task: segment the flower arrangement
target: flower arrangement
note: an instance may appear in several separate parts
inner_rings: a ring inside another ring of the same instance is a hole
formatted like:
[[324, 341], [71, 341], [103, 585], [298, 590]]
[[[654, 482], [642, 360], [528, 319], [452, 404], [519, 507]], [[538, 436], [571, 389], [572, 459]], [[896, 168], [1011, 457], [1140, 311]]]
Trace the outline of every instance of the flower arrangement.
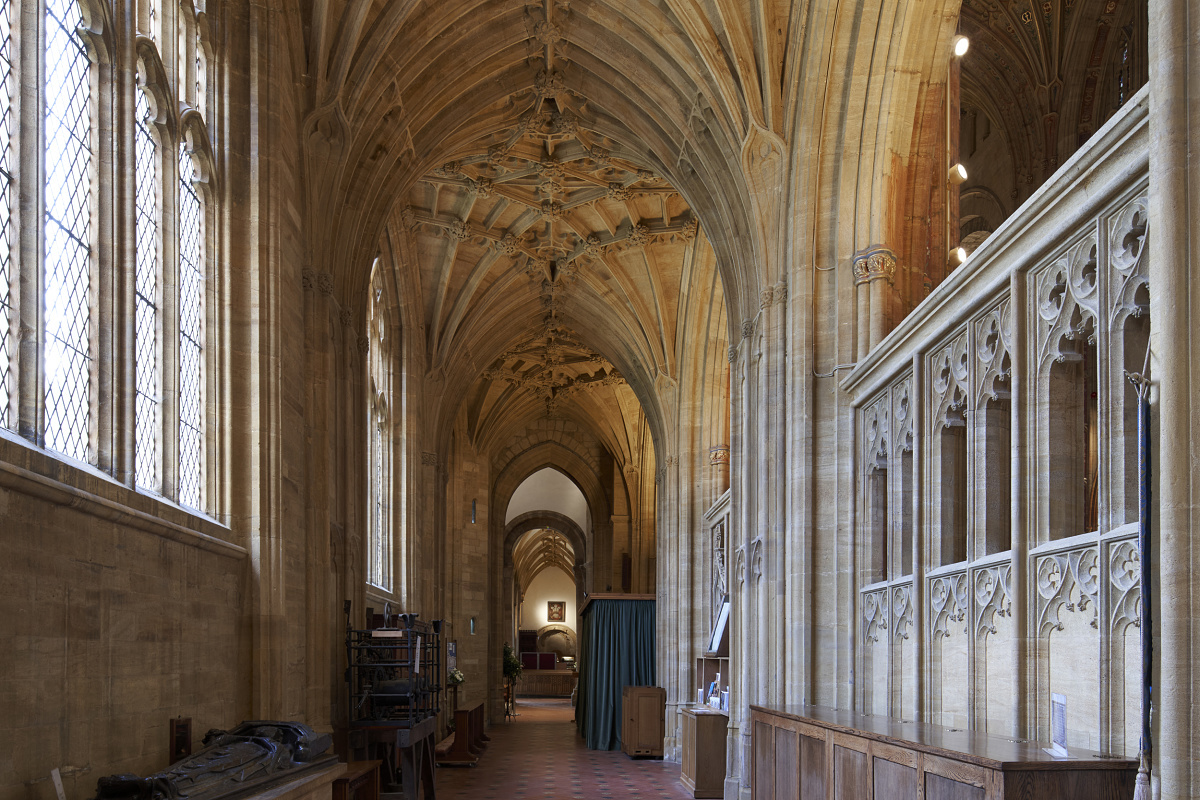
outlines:
[[458, 686], [465, 682], [465, 676], [459, 669], [455, 668], [448, 671], [447, 682], [448, 686]]
[[505, 643], [503, 649], [502, 666], [503, 676], [513, 684], [522, 676], [523, 666], [521, 661], [509, 643]]

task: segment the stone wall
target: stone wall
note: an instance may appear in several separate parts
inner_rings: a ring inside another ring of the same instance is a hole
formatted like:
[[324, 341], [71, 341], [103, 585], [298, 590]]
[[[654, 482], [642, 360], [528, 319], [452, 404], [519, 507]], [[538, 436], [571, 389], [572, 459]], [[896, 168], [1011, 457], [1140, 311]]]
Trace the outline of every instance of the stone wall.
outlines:
[[248, 716], [250, 701], [247, 673], [250, 654], [245, 628], [248, 571], [245, 549], [226, 543], [227, 529], [120, 486], [90, 470], [71, 467], [5, 438], [0, 444], [0, 620], [0, 797], [49, 800], [55, 796], [50, 771], [59, 768], [69, 798], [91, 797], [98, 777], [118, 772], [149, 773], [168, 764], [168, 719], [191, 716], [194, 747], [208, 729], [233, 726]]

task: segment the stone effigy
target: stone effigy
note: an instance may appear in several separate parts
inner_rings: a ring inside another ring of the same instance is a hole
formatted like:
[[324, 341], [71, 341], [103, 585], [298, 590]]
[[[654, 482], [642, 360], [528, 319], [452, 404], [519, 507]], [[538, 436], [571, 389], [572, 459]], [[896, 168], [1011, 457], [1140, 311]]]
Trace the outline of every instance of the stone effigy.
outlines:
[[247, 721], [230, 731], [210, 730], [203, 739], [204, 749], [174, 764], [165, 771], [144, 778], [129, 774], [112, 775], [98, 780], [96, 800], [225, 800], [244, 796], [259, 791], [272, 784], [294, 778], [306, 772], [338, 763], [335, 754], [325, 754], [332, 742], [330, 734], [318, 734], [306, 725], [292, 722]]

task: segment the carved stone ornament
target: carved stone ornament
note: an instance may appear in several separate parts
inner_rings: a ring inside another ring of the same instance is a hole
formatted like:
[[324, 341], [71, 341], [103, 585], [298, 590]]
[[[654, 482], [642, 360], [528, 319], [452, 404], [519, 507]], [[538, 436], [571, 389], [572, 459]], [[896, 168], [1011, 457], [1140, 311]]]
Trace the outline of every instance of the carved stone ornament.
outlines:
[[892, 588], [891, 606], [893, 621], [893, 632], [896, 639], [901, 640], [907, 640], [912, 629], [913, 623], [912, 583], [906, 583]]
[[610, 199], [621, 201], [628, 200], [631, 194], [629, 189], [620, 182], [610, 182], [607, 189], [606, 196]]
[[534, 88], [537, 94], [541, 96], [552, 95], [557, 95], [565, 92], [565, 84], [561, 76], [557, 72], [541, 70], [535, 78]]
[[562, 29], [551, 22], [547, 21], [542, 21], [535, 26], [534, 39], [545, 45], [550, 45], [559, 41], [564, 38]]
[[773, 305], [786, 302], [787, 296], [787, 286], [785, 282], [780, 282], [763, 289], [760, 293], [760, 309], [767, 309]]
[[368, 354], [370, 349], [370, 341], [368, 337], [364, 335], [359, 335], [357, 341], [357, 347], [360, 354], [364, 356]]
[[747, 339], [754, 335], [756, 324], [755, 320], [744, 320], [741, 325], [741, 332], [743, 339]]
[[725, 542], [725, 520], [721, 519], [712, 529], [713, 560], [715, 573], [716, 592], [719, 597], [727, 593], [727, 572]]
[[438, 464], [438, 459], [436, 453], [422, 452], [421, 457], [421, 462], [423, 466], [432, 466], [436, 467]]
[[728, 349], [728, 353], [727, 357], [729, 363], [734, 363], [737, 359], [738, 348], [735, 346], [730, 346]]
[[1051, 631], [1065, 629], [1060, 616], [1063, 610], [1071, 612], [1091, 612], [1090, 626], [1094, 628], [1098, 627], [1097, 604], [1099, 589], [1099, 555], [1097, 547], [1092, 545], [1080, 549], [1043, 556], [1037, 560], [1035, 577], [1037, 592], [1037, 632], [1039, 636], [1049, 636]]
[[339, 312], [339, 320], [343, 327], [351, 327], [353, 319], [353, 314], [351, 310], [347, 308], [342, 308]]
[[730, 449], [728, 444], [718, 444], [709, 448], [710, 465], [714, 466], [721, 465], [728, 465], [730, 458]]
[[976, 570], [973, 575], [974, 592], [973, 627], [976, 638], [982, 641], [987, 635], [996, 633], [995, 617], [1011, 616], [1011, 564], [1000, 564]]
[[499, 245], [501, 249], [506, 255], [513, 256], [517, 255], [520, 249], [520, 239], [512, 233], [506, 233], [500, 241]]
[[302, 288], [306, 290], [311, 290], [314, 288], [316, 279], [316, 273], [310, 268], [306, 267], [302, 269], [301, 279], [302, 277]]
[[965, 632], [965, 626], [959, 627], [953, 624], [965, 622], [967, 613], [967, 581], [965, 572], [958, 572], [953, 574], [937, 576], [929, 584], [931, 614], [933, 619], [932, 632], [933, 637], [949, 637], [954, 631]]
[[896, 266], [895, 254], [890, 250], [881, 246], [873, 246], [854, 254], [852, 261], [852, 265], [855, 284], [881, 279], [885, 279], [890, 283], [894, 281]]
[[643, 224], [640, 223], [632, 227], [628, 239], [629, 243], [635, 246], [643, 246], [649, 242], [651, 238], [651, 233], [649, 228]]
[[863, 594], [863, 620], [864, 642], [869, 645], [886, 639], [890, 624], [889, 601], [889, 590], [885, 588]]
[[317, 272], [317, 286], [319, 291], [325, 295], [332, 295], [334, 286], [332, 275], [326, 271]]
[[764, 573], [765, 547], [762, 537], [758, 537], [752, 543], [752, 553], [750, 561], [752, 574], [756, 580], [761, 580]]
[[470, 186], [471, 191], [481, 198], [490, 198], [494, 193], [494, 182], [488, 178], [482, 177], [471, 181]]
[[470, 223], [464, 220], [457, 220], [450, 225], [448, 231], [450, 236], [455, 240], [460, 241], [464, 241], [470, 238], [472, 234]]
[[1038, 331], [1038, 367], [1045, 367], [1051, 363], [1078, 361], [1082, 359], [1082, 344], [1096, 344], [1096, 323], [1099, 308], [1098, 267], [1098, 252], [1095, 237], [1089, 237], [1075, 246], [1063, 256], [1041, 269], [1034, 278], [1037, 289], [1037, 309], [1041, 322]]

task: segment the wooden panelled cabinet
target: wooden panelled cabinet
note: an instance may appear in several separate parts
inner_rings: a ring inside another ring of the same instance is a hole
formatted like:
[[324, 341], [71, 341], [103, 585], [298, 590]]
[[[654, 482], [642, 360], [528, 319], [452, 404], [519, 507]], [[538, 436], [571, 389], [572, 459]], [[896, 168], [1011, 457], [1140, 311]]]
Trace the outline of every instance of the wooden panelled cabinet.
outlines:
[[726, 762], [726, 747], [728, 716], [718, 711], [702, 707], [690, 707], [682, 710], [682, 729], [683, 735], [681, 780], [693, 798], [720, 798], [724, 796], [724, 785]]
[[1133, 797], [1137, 761], [1111, 757], [1080, 749], [1069, 749], [1068, 759], [1056, 759], [1046, 754], [1039, 743], [812, 706], [752, 707], [752, 797], [756, 800], [1000, 800], [1094, 800]]
[[665, 734], [665, 688], [650, 686], [624, 686], [622, 697], [622, 751], [630, 756], [663, 757], [663, 745]]

